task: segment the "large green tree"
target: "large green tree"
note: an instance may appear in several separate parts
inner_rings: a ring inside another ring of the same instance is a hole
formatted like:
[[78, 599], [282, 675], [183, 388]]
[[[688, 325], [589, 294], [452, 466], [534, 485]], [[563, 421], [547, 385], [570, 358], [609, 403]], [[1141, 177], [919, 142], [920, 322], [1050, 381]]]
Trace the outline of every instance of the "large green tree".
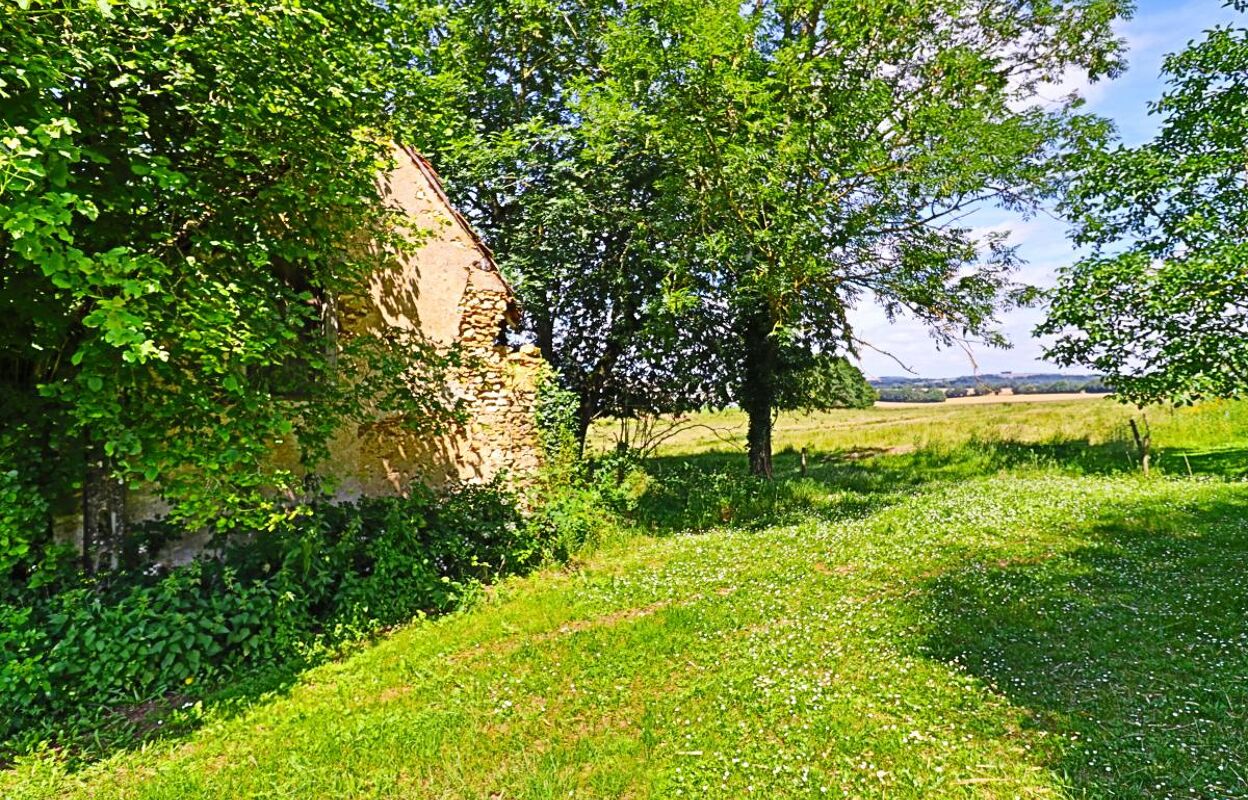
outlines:
[[1087, 366], [1105, 375], [1119, 398], [1143, 406], [1154, 402], [1191, 403], [1203, 398], [1248, 395], [1248, 184], [1245, 180], [1248, 145], [1248, 28], [1225, 26], [1210, 30], [1202, 40], [1167, 58], [1163, 67], [1169, 89], [1150, 109], [1162, 119], [1159, 133], [1144, 145], [1094, 152], [1078, 163], [1064, 208], [1075, 224], [1074, 239], [1092, 252], [1061, 272], [1048, 317], [1037, 332], [1058, 337], [1045, 355], [1061, 364]]
[[265, 456], [276, 441], [295, 438], [308, 465], [322, 456], [326, 439], [342, 422], [388, 408], [427, 418], [438, 411], [437, 392], [413, 391], [424, 353], [417, 342], [365, 337], [335, 338], [336, 309], [374, 266], [376, 249], [359, 246], [368, 238], [388, 247], [405, 245], [377, 197], [376, 174], [386, 166], [390, 143], [436, 96], [411, 67], [427, 41], [422, 11], [411, 3], [363, 0], [202, 2], [195, 0], [133, 0], [123, 3], [24, 0], [0, 9], [0, 403], [5, 497], [29, 496], [44, 520], [35, 527], [28, 515], [4, 514], [27, 528], [0, 534], [17, 552], [46, 531], [51, 515], [81, 497], [88, 566], [111, 562], [123, 528], [126, 485], [156, 480], [175, 517], [189, 524], [263, 520], [273, 486], [294, 488], [294, 475], [276, 470]]
[[628, 4], [616, 0], [587, 0], [575, 3], [541, 0], [452, 0], [437, 29], [429, 64], [444, 79], [453, 113], [445, 122], [453, 132], [436, 154], [453, 196], [496, 251], [501, 267], [512, 277], [524, 307], [528, 332], [569, 389], [578, 396], [577, 426], [581, 441], [592, 419], [607, 413], [624, 413], [641, 399], [655, 400], [630, 364], [661, 300], [666, 267], [659, 255], [653, 222], [658, 181], [665, 169], [645, 139], [648, 130], [588, 114], [583, 104], [588, 88], [604, 80], [610, 29], [624, 18]]
[[[433, 53], [432, 67], [454, 87], [456, 116], [447, 123], [458, 132], [439, 155], [455, 195], [497, 251], [503, 268], [513, 277], [525, 306], [529, 332], [578, 399], [578, 429], [582, 440], [591, 420], [604, 415], [631, 416], [733, 403], [741, 362], [740, 349], [717, 328], [732, 325], [721, 298], [708, 297], [698, 307], [673, 314], [673, 255], [702, 232], [685, 224], [675, 197], [684, 179], [682, 162], [658, 137], [653, 117], [610, 90], [616, 69], [632, 55], [617, 49], [654, 44], [630, 39], [627, 32], [647, 19], [645, 8], [616, 0], [576, 3], [499, 0], [460, 0], [449, 4]], [[784, 346], [784, 407], [827, 407], [867, 403], [870, 393], [861, 377], [842, 358], [794, 340]], [[799, 386], [821, 391], [798, 398], [792, 392]]]
[[1053, 190], [1054, 157], [1100, 137], [1104, 126], [1077, 113], [1077, 101], [1044, 102], [1041, 91], [1071, 70], [1102, 78], [1118, 71], [1120, 45], [1110, 25], [1126, 9], [1120, 0], [846, 0], [763, 0], [748, 4], [718, 0], [651, 0], [633, 5], [611, 34], [604, 80], [586, 90], [585, 113], [642, 126], [665, 169], [656, 224], [671, 277], [666, 293], [679, 347], [711, 349], [711, 356], [689, 361], [693, 383], [724, 391], [749, 414], [749, 461], [755, 474], [771, 473], [771, 424], [781, 396], [786, 354], [794, 348], [825, 357], [854, 351], [857, 341], [847, 313], [860, 302], [879, 302], [890, 315], [908, 314], [927, 323], [943, 344], [970, 338], [1001, 345], [993, 324], [998, 310], [1028, 293], [1012, 283], [1013, 253], [999, 238], [979, 239], [960, 219], [988, 203], [1026, 211]]

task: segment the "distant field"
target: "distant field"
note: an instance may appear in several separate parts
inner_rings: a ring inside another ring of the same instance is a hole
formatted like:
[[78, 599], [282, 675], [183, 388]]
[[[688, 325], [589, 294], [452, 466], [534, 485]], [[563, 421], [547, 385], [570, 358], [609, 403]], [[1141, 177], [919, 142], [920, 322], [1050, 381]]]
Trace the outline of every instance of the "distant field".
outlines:
[[[782, 416], [776, 482], [745, 477], [740, 413], [701, 414], [628, 481], [620, 512], [628, 527], [576, 561], [497, 586], [464, 614], [413, 623], [349, 658], [308, 671], [293, 684], [261, 695], [239, 692], [185, 711], [176, 732], [82, 768], [51, 748], [0, 772], [0, 796], [8, 800], [206, 800], [220, 798], [426, 798], [441, 800], [860, 798], [872, 800], [1246, 800], [1248, 791], [1248, 402], [1149, 412], [1159, 453], [1157, 473], [1147, 480], [1137, 472], [1124, 428], [1129, 411], [1115, 402], [1079, 400], [1033, 403], [949, 404]], [[808, 473], [799, 475], [797, 449], [808, 448]], [[601, 447], [611, 439], [605, 424], [594, 435]]]

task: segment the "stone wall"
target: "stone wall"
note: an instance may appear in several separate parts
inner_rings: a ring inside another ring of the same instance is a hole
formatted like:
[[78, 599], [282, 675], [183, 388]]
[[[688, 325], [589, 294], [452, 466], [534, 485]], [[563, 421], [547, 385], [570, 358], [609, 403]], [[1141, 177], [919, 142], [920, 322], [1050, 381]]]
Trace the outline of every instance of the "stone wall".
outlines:
[[467, 413], [467, 423], [454, 433], [462, 442], [459, 480], [469, 482], [488, 481], [505, 473], [514, 482], [525, 483], [541, 465], [541, 448], [534, 413], [538, 380], [546, 366], [536, 347], [529, 345], [514, 349], [497, 342], [510, 305], [509, 295], [479, 281], [470, 281], [460, 303], [461, 320], [458, 340], [464, 359], [463, 365], [453, 379], [452, 388]]
[[490, 253], [463, 218], [453, 209], [430, 162], [408, 149], [395, 150], [396, 168], [385, 176], [379, 188], [385, 201], [404, 213], [421, 242], [414, 252], [397, 253], [375, 272], [362, 295], [340, 309], [344, 333], [384, 334], [388, 329], [417, 334], [436, 347], [458, 350], [462, 364], [449, 379], [448, 392], [464, 413], [464, 422], [439, 435], [409, 431], [398, 418], [383, 419], [343, 432], [330, 443], [330, 460], [320, 470], [333, 479], [340, 499], [405, 492], [413, 480], [436, 487], [489, 481], [506, 474], [513, 483], [533, 475], [541, 463], [540, 439], [533, 423], [537, 382], [546, 366], [535, 347], [512, 348], [501, 342], [503, 331], [519, 321], [513, 292], [499, 272]]
[[[445, 347], [457, 349], [460, 363], [447, 378], [447, 399], [460, 410], [462, 422], [452, 423], [441, 433], [409, 429], [400, 417], [390, 416], [342, 429], [329, 443], [329, 458], [316, 469], [333, 486], [333, 494], [338, 500], [406, 493], [414, 481], [440, 489], [463, 483], [487, 483], [499, 477], [518, 488], [528, 482], [542, 464], [540, 438], [533, 415], [538, 383], [547, 366], [534, 346], [514, 348], [498, 341], [513, 309], [510, 292], [497, 276], [484, 271], [471, 273], [455, 308], [459, 334]], [[275, 454], [278, 465], [297, 470], [297, 453], [292, 445]]]
[[548, 366], [533, 345], [513, 348], [498, 341], [513, 304], [503, 283], [470, 277], [458, 304], [459, 330], [455, 343], [461, 363], [448, 378], [448, 398], [462, 411], [462, 419], [440, 435], [410, 430], [396, 417], [385, 418], [338, 433], [330, 444], [330, 457], [319, 470], [332, 480], [338, 499], [405, 493], [413, 481], [440, 489], [462, 483], [488, 483], [498, 477], [517, 488], [528, 483], [542, 464], [542, 452], [534, 412], [538, 382]]

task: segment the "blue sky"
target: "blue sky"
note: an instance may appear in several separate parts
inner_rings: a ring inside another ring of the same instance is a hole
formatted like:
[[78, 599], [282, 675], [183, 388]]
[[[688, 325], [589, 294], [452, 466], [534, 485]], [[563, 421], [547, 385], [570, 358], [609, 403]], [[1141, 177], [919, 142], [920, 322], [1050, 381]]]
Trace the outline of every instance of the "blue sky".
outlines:
[[[1123, 141], [1132, 144], [1148, 140], [1157, 128], [1157, 118], [1147, 115], [1147, 102], [1158, 97], [1164, 89], [1159, 74], [1164, 54], [1180, 50], [1214, 25], [1243, 20], [1243, 16], [1223, 6], [1221, 0], [1142, 0], [1133, 18], [1115, 26], [1128, 47], [1128, 70], [1120, 79], [1090, 84], [1076, 77], [1052, 91], [1055, 97], [1077, 90], [1088, 100], [1087, 110], [1114, 120]], [[1041, 309], [1014, 310], [1002, 319], [1002, 328], [1015, 346], [1009, 350], [975, 347], [970, 355], [958, 348], [938, 349], [921, 324], [902, 318], [891, 324], [877, 307], [864, 306], [851, 315], [859, 337], [888, 352], [923, 377], [942, 377], [1010, 370], [1019, 372], [1060, 371], [1040, 358], [1043, 343], [1030, 335], [1033, 327], [1043, 316]], [[1011, 231], [1011, 240], [1026, 263], [1018, 275], [1021, 280], [1040, 286], [1052, 286], [1056, 270], [1072, 260], [1073, 254], [1064, 223], [1045, 213], [1027, 220], [999, 211], [983, 211], [971, 217], [969, 224], [976, 228]], [[863, 350], [860, 365], [869, 376], [906, 374], [896, 361], [881, 353]]]

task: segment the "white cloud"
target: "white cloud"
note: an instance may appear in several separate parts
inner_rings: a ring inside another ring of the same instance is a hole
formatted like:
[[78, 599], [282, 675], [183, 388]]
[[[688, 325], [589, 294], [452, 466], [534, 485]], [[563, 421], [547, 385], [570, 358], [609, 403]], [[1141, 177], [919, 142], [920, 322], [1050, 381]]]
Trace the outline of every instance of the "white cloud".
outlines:
[[[1135, 143], [1153, 136], [1158, 121], [1146, 114], [1146, 102], [1159, 96], [1164, 88], [1158, 78], [1164, 54], [1180, 50], [1214, 24], [1247, 23], [1248, 18], [1222, 5], [1221, 0], [1142, 0], [1135, 19], [1119, 23], [1115, 28], [1128, 44], [1129, 71], [1118, 80], [1089, 83], [1083, 75], [1071, 73], [1044, 92], [1054, 100], [1075, 89], [1088, 99], [1088, 110], [1113, 118], [1127, 143]], [[969, 374], [977, 363], [980, 372], [1019, 371], [1058, 371], [1040, 359], [1044, 343], [1030, 334], [1045, 314], [1039, 309], [1017, 309], [1001, 319], [1001, 328], [1016, 346], [1008, 351], [974, 346], [974, 361], [958, 348], [939, 349], [919, 322], [902, 318], [891, 324], [880, 308], [867, 304], [849, 315], [859, 337], [892, 353], [923, 376], [939, 377]], [[1017, 276], [1020, 281], [1045, 287], [1053, 285], [1056, 271], [1076, 258], [1064, 222], [1044, 214], [1025, 220], [1000, 210], [984, 210], [971, 217], [972, 232], [980, 236], [988, 233], [1009, 231], [1009, 239], [1025, 262]], [[864, 371], [873, 376], [902, 374], [903, 370], [890, 357], [864, 349], [861, 362]]]

